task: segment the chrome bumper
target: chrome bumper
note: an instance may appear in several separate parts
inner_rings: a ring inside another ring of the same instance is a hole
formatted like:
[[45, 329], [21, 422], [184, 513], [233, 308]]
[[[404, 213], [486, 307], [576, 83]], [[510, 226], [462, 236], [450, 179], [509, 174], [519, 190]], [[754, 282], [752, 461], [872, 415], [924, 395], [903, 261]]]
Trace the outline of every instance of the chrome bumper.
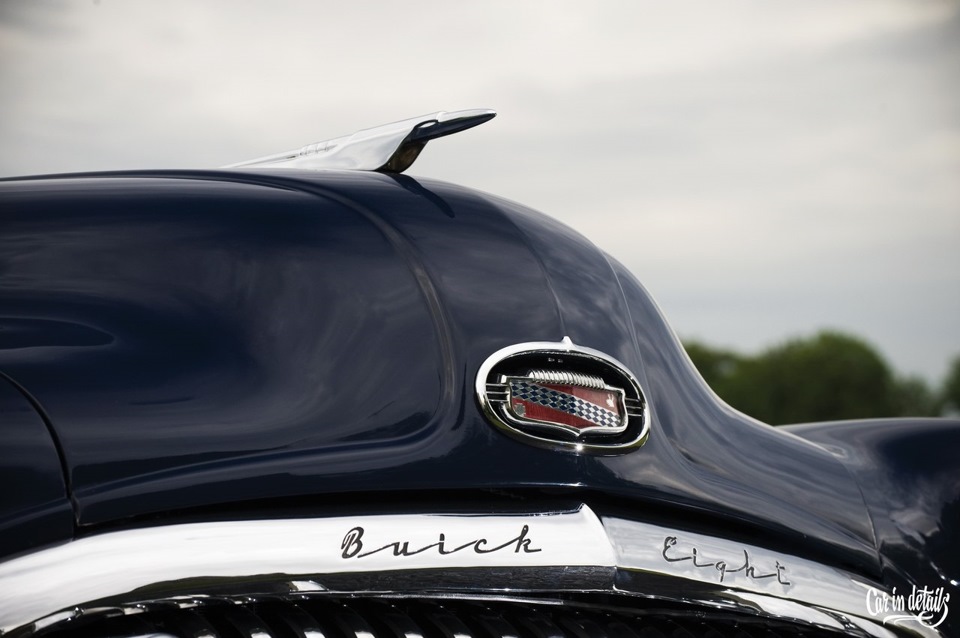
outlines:
[[867, 608], [871, 592], [884, 591], [880, 585], [838, 569], [752, 545], [621, 518], [597, 516], [586, 504], [573, 509], [516, 515], [456, 514], [407, 514], [181, 524], [104, 533], [43, 550], [0, 564], [0, 634], [32, 633], [81, 616], [118, 610], [129, 615], [159, 602], [187, 607], [201, 605], [206, 597], [291, 597], [323, 595], [514, 597], [593, 592], [745, 613], [841, 632], [871, 636], [940, 636], [937, 631], [918, 622], [898, 627], [896, 634]]

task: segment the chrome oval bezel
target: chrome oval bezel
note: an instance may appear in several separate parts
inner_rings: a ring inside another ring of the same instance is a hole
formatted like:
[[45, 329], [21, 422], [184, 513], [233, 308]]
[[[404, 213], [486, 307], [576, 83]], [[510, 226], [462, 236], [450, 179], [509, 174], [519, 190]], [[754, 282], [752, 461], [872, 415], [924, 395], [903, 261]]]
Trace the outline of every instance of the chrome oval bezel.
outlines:
[[[475, 393], [482, 412], [493, 425], [509, 436], [534, 446], [580, 453], [609, 454], [629, 451], [640, 447], [647, 441], [650, 429], [647, 398], [634, 374], [623, 364], [614, 358], [598, 350], [574, 344], [567, 336], [560, 342], [530, 342], [511, 345], [496, 351], [483, 362], [476, 375]], [[557, 426], [554, 431], [514, 418], [503, 405], [503, 400], [491, 398], [489, 385], [497, 383], [498, 379], [491, 380], [491, 376], [511, 360], [529, 356], [536, 356], [548, 359], [555, 358], [557, 363], [572, 366], [575, 370], [587, 366], [604, 370], [606, 379], [615, 378], [623, 382], [625, 392], [634, 399], [626, 428], [621, 431], [608, 433], [586, 432], [579, 435], [574, 433], [572, 439]]]

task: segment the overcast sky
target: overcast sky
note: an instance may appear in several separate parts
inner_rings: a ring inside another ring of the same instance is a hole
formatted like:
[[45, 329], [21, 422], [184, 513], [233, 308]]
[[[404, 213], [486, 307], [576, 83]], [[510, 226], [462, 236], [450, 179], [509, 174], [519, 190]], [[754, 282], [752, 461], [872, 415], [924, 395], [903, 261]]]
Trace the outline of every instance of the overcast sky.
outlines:
[[100, 169], [221, 166], [434, 110], [491, 107], [500, 113], [490, 124], [431, 144], [409, 173], [446, 179], [520, 201], [567, 222], [628, 266], [650, 290], [680, 335], [749, 352], [824, 328], [847, 330], [872, 342], [899, 372], [939, 382], [960, 345], [960, 5], [955, 1], [609, 2], [278, 2], [111, 0], [0, 0], [0, 175]]

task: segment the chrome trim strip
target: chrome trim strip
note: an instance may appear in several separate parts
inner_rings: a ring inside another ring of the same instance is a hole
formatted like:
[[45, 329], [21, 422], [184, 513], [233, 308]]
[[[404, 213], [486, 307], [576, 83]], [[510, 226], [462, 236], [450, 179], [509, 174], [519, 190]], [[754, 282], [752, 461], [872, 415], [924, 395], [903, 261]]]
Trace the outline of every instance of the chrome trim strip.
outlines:
[[[250, 597], [350, 594], [509, 597], [532, 593], [604, 592], [694, 604], [808, 623], [816, 626], [890, 638], [896, 635], [868, 613], [864, 596], [868, 588], [883, 589], [879, 584], [831, 567], [761, 547], [617, 517], [598, 517], [587, 505], [567, 510], [517, 514], [415, 514], [197, 523], [112, 532], [73, 541], [0, 563], [0, 634], [23, 633], [107, 608], [141, 610], [163, 601], [189, 607], [228, 595]], [[899, 627], [916, 636], [940, 636], [936, 630], [921, 626]]]
[[614, 566], [613, 552], [599, 519], [588, 507], [574, 511], [512, 516], [459, 515], [395, 515], [336, 518], [245, 521], [189, 524], [120, 531], [89, 537], [0, 563], [0, 634], [79, 604], [132, 596], [147, 588], [168, 591], [197, 588], [191, 579], [249, 579], [286, 575], [289, 581], [321, 580], [300, 576], [440, 569], [576, 566]]
[[[654, 573], [699, 583], [715, 589], [718, 597], [739, 601], [749, 601], [768, 609], [789, 609], [796, 614], [797, 601], [812, 610], [824, 609], [852, 616], [867, 615], [866, 596], [871, 587], [880, 588], [875, 584], [830, 567], [804, 559], [751, 545], [665, 527], [621, 519], [603, 517], [603, 525], [615, 549], [618, 569]], [[815, 612], [824, 618], [830, 618], [821, 612]]]

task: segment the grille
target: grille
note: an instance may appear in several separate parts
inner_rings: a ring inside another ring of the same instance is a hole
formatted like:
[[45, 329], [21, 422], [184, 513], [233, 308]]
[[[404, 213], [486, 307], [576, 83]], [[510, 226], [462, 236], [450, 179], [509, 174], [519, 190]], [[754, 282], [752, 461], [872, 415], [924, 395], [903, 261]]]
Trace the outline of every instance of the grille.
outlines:
[[46, 638], [120, 638], [169, 636], [199, 638], [727, 638], [800, 638], [832, 635], [822, 629], [737, 614], [684, 610], [653, 610], [642, 612], [598, 608], [594, 606], [529, 602], [358, 598], [338, 599], [319, 597], [292, 601], [209, 603], [190, 609], [172, 605], [167, 609], [150, 606], [140, 613], [80, 618], [37, 634]]

